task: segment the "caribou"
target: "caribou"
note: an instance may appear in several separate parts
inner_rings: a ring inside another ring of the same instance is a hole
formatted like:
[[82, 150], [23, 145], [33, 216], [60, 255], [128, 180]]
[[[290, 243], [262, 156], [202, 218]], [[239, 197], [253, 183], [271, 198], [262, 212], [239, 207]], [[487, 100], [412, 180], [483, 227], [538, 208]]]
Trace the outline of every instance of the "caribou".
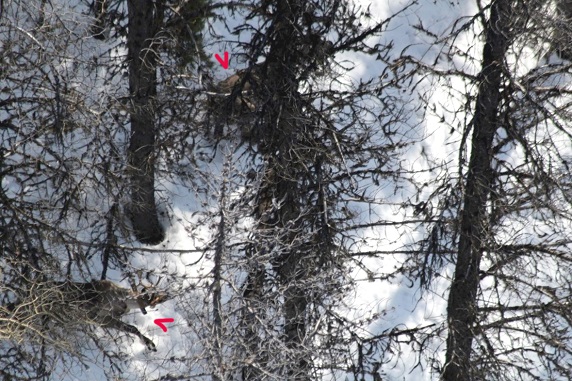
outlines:
[[109, 280], [93, 280], [89, 282], [74, 282], [70, 281], [37, 283], [31, 286], [28, 292], [28, 296], [16, 303], [11, 304], [4, 308], [9, 316], [2, 319], [16, 323], [16, 328], [22, 328], [36, 327], [39, 323], [49, 320], [67, 324], [89, 324], [121, 331], [137, 336], [146, 346], [150, 351], [156, 351], [156, 347], [152, 340], [145, 336], [134, 326], [121, 321], [121, 317], [131, 310], [139, 309], [143, 314], [147, 313], [145, 308], [152, 307], [169, 299], [167, 293], [154, 291], [154, 287], [144, 287], [139, 291], [135, 288], [131, 289], [123, 287]]

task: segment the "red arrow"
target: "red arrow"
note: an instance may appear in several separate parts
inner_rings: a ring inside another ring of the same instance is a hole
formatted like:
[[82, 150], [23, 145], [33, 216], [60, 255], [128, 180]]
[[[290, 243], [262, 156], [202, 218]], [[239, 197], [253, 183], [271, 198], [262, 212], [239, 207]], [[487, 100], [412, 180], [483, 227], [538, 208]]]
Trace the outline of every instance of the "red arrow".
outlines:
[[157, 325], [165, 332], [167, 332], [168, 329], [167, 328], [163, 323], [170, 323], [174, 322], [174, 319], [172, 318], [163, 318], [161, 319], [155, 319], [154, 322]]
[[229, 54], [228, 52], [224, 52], [224, 61], [217, 52], [215, 55], [215, 57], [222, 66], [224, 69], [228, 69], [229, 65]]

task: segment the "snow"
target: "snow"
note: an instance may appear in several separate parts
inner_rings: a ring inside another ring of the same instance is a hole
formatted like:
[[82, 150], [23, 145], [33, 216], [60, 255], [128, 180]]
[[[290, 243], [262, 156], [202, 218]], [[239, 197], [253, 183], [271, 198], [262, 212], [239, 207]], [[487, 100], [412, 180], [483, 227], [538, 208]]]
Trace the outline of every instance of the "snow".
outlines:
[[[222, 183], [229, 187], [225, 202], [241, 199], [247, 190], [231, 177], [228, 173], [247, 173], [254, 165], [245, 150], [228, 141], [221, 143], [213, 156], [209, 142], [201, 142], [204, 156], [198, 148], [188, 162], [190, 182], [164, 176], [156, 181], [167, 234], [165, 241], [155, 247], [144, 247], [132, 242], [119, 242], [124, 247], [133, 248], [130, 263], [134, 269], [149, 269], [160, 275], [160, 287], [168, 289], [174, 298], [156, 307], [144, 316], [135, 311], [123, 320], [135, 325], [156, 343], [159, 352], [149, 353], [139, 341], [125, 334], [97, 329], [98, 337], [120, 336], [121, 351], [126, 354], [121, 380], [158, 379], [168, 373], [188, 375], [192, 379], [206, 379], [209, 371], [203, 363], [188, 359], [209, 359], [209, 352], [199, 344], [212, 333], [204, 331], [208, 302], [212, 295], [210, 277], [214, 264], [211, 250], [204, 254], [206, 247], [212, 248], [218, 221], [216, 217], [220, 204]], [[351, 320], [363, 322], [359, 336], [370, 337], [390, 332], [394, 327], [409, 328], [429, 326], [438, 332], [423, 351], [422, 367], [416, 366], [419, 347], [405, 342], [397, 347], [393, 357], [381, 359], [385, 380], [435, 380], [438, 376], [430, 369], [433, 359], [443, 364], [447, 292], [453, 273], [451, 265], [444, 264], [430, 289], [421, 291], [419, 282], [410, 280], [405, 275], [391, 276], [409, 258], [400, 252], [424, 238], [428, 233], [418, 224], [412, 223], [406, 226], [380, 226], [354, 230], [354, 245], [348, 249], [354, 253], [373, 251], [381, 254], [356, 260], [362, 267], [352, 268], [351, 278], [355, 281], [355, 289], [347, 296], [338, 312]], [[477, 93], [473, 82], [459, 76], [443, 80], [415, 75], [415, 89], [390, 93], [399, 98], [408, 119], [396, 126], [396, 133], [412, 143], [400, 152], [399, 161], [414, 175], [416, 182], [432, 184], [436, 177], [450, 178], [453, 187], [459, 175], [458, 154], [461, 144], [466, 144], [465, 159], [470, 155], [470, 146], [463, 142], [462, 127], [471, 116], [458, 111], [465, 109], [465, 95]], [[453, 44], [467, 57], [456, 56], [450, 63], [441, 56], [446, 45], [433, 44], [434, 40], [420, 31], [421, 26], [440, 36], [461, 28], [452, 20], [467, 20], [478, 11], [472, 2], [439, 2], [416, 0], [394, 19], [383, 36], [373, 38], [371, 42], [394, 41], [393, 54], [411, 55], [437, 70], [445, 71], [453, 67], [472, 75], [479, 73], [482, 42], [473, 40], [478, 30], [461, 31]], [[126, 93], [126, 85], [119, 80], [108, 81], [108, 74], [103, 69], [83, 71], [91, 58], [116, 62], [126, 55], [125, 49], [109, 46], [101, 48], [86, 40], [92, 57], [82, 57], [79, 51], [61, 51], [61, 59], [52, 65], [74, 91], [85, 92], [95, 111], [105, 104], [105, 97], [119, 98]], [[377, 205], [363, 205], [357, 202], [348, 202], [356, 214], [356, 224], [379, 220], [400, 221], [411, 216], [400, 207], [402, 201], [417, 197], [417, 203], [439, 190], [428, 184], [418, 197], [418, 191], [406, 181], [395, 183], [386, 178], [379, 187], [364, 179], [356, 181], [356, 186], [378, 201]], [[64, 362], [55, 369], [54, 376], [63, 381], [107, 378], [106, 361], [90, 341], [83, 360], [87, 365]], [[331, 85], [337, 88], [379, 77], [387, 65], [369, 55], [352, 52], [338, 55], [337, 60], [355, 68]], [[60, 153], [69, 160], [70, 172], [89, 174], [94, 185], [100, 183], [103, 175], [91, 166], [93, 157], [88, 146], [80, 146], [82, 136], [80, 132], [77, 140], [66, 143], [75, 150]], [[536, 215], [523, 215], [521, 221], [511, 221], [510, 229], [498, 232], [498, 241], [528, 241], [536, 229], [552, 230], [539, 221], [532, 227]], [[524, 46], [510, 55], [510, 63], [519, 77], [524, 77], [537, 67], [541, 59], [535, 50]], [[209, 48], [214, 53], [231, 52], [231, 66], [228, 72], [215, 68], [215, 78], [223, 79], [231, 70], [244, 67], [247, 63], [234, 61], [232, 57], [240, 49], [229, 42], [213, 42]], [[370, 9], [375, 20], [387, 17], [406, 6], [409, 2], [376, 0]], [[89, 25], [76, 9], [79, 3], [63, 9], [58, 18], [78, 33]], [[86, 187], [81, 195], [90, 211], [107, 210], [114, 199], [102, 199], [95, 188]], [[538, 136], [551, 141], [564, 152], [569, 149], [567, 135], [552, 124], [548, 124]], [[228, 234], [228, 244], [245, 238], [254, 223], [248, 217], [226, 216], [235, 219], [236, 228]], [[514, 168], [522, 164], [525, 153], [520, 146], [499, 155], [505, 165]], [[7, 197], [34, 191], [21, 188], [16, 179], [2, 177], [2, 186]], [[69, 223], [70, 234], [77, 234], [79, 242], [91, 242], [86, 220], [77, 225]], [[548, 284], [558, 271], [558, 263], [546, 264], [544, 279]], [[225, 272], [234, 279], [228, 284], [238, 284], [246, 276], [242, 268]], [[166, 333], [153, 323], [154, 318], [174, 318]], [[446, 163], [447, 173], [437, 174], [429, 170], [431, 162]], [[490, 283], [483, 281], [482, 287], [485, 300], [496, 300]], [[343, 379], [352, 375], [332, 372], [323, 376], [325, 380]], [[223, 300], [231, 305], [233, 289], [224, 289]], [[220, 21], [214, 24], [214, 30], [226, 39], [224, 28]], [[124, 142], [126, 132], [119, 127], [115, 132], [119, 143]], [[121, 280], [121, 272], [114, 270], [108, 272], [109, 279]], [[88, 115], [89, 125], [98, 126], [97, 115]], [[376, 123], [375, 115], [364, 115], [364, 122]], [[249, 40], [247, 31], [234, 38], [240, 41]], [[93, 269], [100, 269], [101, 265], [95, 258], [90, 261]], [[514, 298], [508, 294], [500, 296], [508, 305]], [[547, 79], [547, 85], [563, 80], [554, 76]], [[238, 21], [230, 17], [223, 21], [236, 26]], [[427, 110], [420, 109], [421, 97], [428, 104]], [[8, 144], [33, 144], [15, 139]], [[30, 199], [41, 199], [46, 195], [30, 194]], [[554, 153], [547, 149], [542, 155], [554, 158]], [[370, 100], [367, 109], [374, 109], [375, 100]], [[168, 163], [159, 163], [159, 167], [168, 171]], [[78, 68], [73, 63], [79, 60], [85, 66]], [[41, 143], [30, 150], [41, 151]], [[367, 7], [369, 0], [361, 0], [362, 6]], [[44, 49], [60, 49], [54, 46], [45, 45]], [[20, 20], [10, 19], [14, 23], [27, 23]], [[70, 263], [62, 260], [61, 269]], [[539, 269], [525, 268], [534, 274]], [[10, 160], [17, 161], [22, 157], [13, 156]], [[127, 280], [122, 280], [122, 285], [129, 287]], [[33, 42], [42, 45], [53, 41]], [[113, 188], [118, 193], [126, 191]]]

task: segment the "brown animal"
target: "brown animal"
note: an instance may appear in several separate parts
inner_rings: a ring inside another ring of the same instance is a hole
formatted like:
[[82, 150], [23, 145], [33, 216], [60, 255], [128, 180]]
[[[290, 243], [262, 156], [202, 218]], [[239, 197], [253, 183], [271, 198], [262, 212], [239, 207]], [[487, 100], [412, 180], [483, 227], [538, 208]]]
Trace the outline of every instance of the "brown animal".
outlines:
[[146, 314], [145, 307], [152, 307], [169, 299], [168, 294], [161, 292], [155, 292], [150, 288], [144, 288], [138, 293], [108, 280], [94, 280], [86, 283], [69, 281], [63, 282], [48, 282], [33, 286], [29, 291], [29, 296], [18, 303], [8, 306], [8, 316], [1, 319], [15, 324], [16, 329], [38, 329], [40, 322], [46, 319], [53, 320], [65, 324], [92, 324], [122, 331], [135, 335], [140, 338], [149, 350], [156, 351], [156, 345], [135, 327], [120, 320], [122, 316], [132, 309], [139, 309]]
[[223, 80], [215, 84], [211, 83], [207, 86], [209, 93], [207, 120], [209, 126], [209, 130], [213, 131], [214, 138], [220, 138], [224, 136], [225, 126], [236, 123], [240, 127], [238, 131], [242, 139], [248, 139], [252, 128], [252, 118], [257, 108], [257, 98], [254, 93], [260, 80], [257, 73], [257, 67], [250, 69], [240, 70]]
[[251, 112], [255, 111], [256, 107], [251, 98], [251, 94], [252, 86], [251, 81], [257, 78], [254, 73], [250, 74], [248, 79], [244, 79], [247, 72], [246, 70], [241, 70], [218, 83], [216, 90], [220, 93], [229, 96], [234, 95], [233, 92], [236, 86], [238, 92], [234, 104], [233, 111], [234, 113]]
[[[222, 81], [218, 83], [218, 90], [223, 93], [230, 94], [236, 85], [238, 85], [242, 78], [245, 71], [241, 70], [236, 73], [230, 76]], [[243, 86], [242, 91], [249, 91], [251, 88], [250, 82], [246, 81]]]

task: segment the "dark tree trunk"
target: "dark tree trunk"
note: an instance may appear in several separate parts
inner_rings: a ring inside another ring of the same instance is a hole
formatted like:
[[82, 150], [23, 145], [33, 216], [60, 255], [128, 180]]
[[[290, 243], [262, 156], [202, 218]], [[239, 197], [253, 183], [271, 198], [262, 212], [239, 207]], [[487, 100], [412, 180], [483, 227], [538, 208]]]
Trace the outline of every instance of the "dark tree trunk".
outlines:
[[[304, 64], [298, 45], [305, 36], [301, 35], [297, 27], [302, 16], [302, 8], [299, 0], [279, 0], [273, 4], [279, 17], [274, 21], [273, 28], [276, 32], [272, 37], [266, 62], [259, 69], [261, 73], [256, 73], [264, 83], [260, 88], [260, 98], [266, 100], [264, 122], [257, 125], [252, 137], [267, 164], [262, 186], [259, 190], [256, 215], [262, 244], [252, 250], [258, 257], [271, 256], [271, 263], [276, 275], [275, 280], [283, 298], [281, 313], [283, 318], [283, 345], [286, 350], [282, 359], [283, 363], [273, 370], [286, 380], [309, 380], [311, 356], [308, 352], [306, 329], [307, 310], [309, 297], [304, 286], [313, 270], [309, 257], [311, 251], [300, 244], [300, 234], [310, 234], [303, 225], [303, 202], [299, 200], [305, 196], [301, 183], [310, 182], [311, 175], [303, 165], [314, 160], [311, 152], [306, 159], [302, 157], [300, 147], [305, 145], [293, 137], [301, 137], [305, 127], [297, 102], [300, 73], [296, 71]], [[264, 281], [264, 266], [252, 267], [249, 278], [247, 303], [253, 303]], [[252, 367], [244, 367], [242, 380], [260, 380], [262, 375]], [[256, 351], [255, 331], [250, 331], [248, 337], [251, 351]], [[270, 360], [258, 355], [255, 362], [264, 364]]]
[[[266, 129], [260, 133], [258, 143], [260, 151], [264, 153], [270, 166], [272, 175], [266, 178], [267, 184], [266, 194], [259, 200], [266, 200], [263, 204], [272, 205], [271, 199], [283, 200], [283, 204], [275, 214], [276, 219], [261, 223], [263, 228], [280, 227], [282, 253], [274, 258], [272, 264], [277, 273], [277, 279], [284, 291], [284, 298], [282, 310], [284, 321], [284, 343], [289, 352], [289, 363], [284, 365], [282, 375], [288, 379], [301, 381], [309, 379], [310, 363], [306, 345], [306, 327], [308, 296], [303, 286], [308, 281], [312, 271], [309, 251], [296, 242], [298, 233], [305, 230], [302, 223], [303, 206], [300, 200], [300, 192], [304, 193], [299, 182], [301, 176], [308, 180], [311, 176], [301, 162], [311, 162], [312, 154], [304, 160], [299, 157], [299, 146], [305, 144], [297, 141], [293, 137], [302, 135], [305, 127], [297, 99], [298, 95], [299, 75], [295, 69], [302, 66], [304, 59], [291, 39], [303, 39], [296, 26], [302, 17], [302, 3], [298, 0], [280, 0], [275, 3], [277, 14], [282, 15], [275, 23], [276, 34], [270, 45], [270, 53], [267, 60], [267, 80], [272, 92], [264, 97], [272, 100], [269, 114], [271, 123], [265, 125]], [[312, 142], [305, 142], [310, 146]]]
[[483, 56], [481, 79], [473, 123], [472, 149], [469, 164], [463, 210], [461, 216], [461, 229], [455, 273], [448, 300], [448, 333], [445, 368], [442, 377], [443, 381], [469, 381], [473, 379], [471, 364], [471, 349], [475, 334], [473, 330], [477, 311], [477, 297], [479, 281], [479, 269], [483, 250], [487, 249], [485, 243], [488, 239], [488, 231], [486, 209], [493, 178], [493, 171], [491, 166], [493, 138], [498, 127], [497, 118], [502, 80], [502, 67], [512, 31], [511, 25], [511, 0], [499, 0], [492, 5], [490, 19], [486, 27], [486, 39]]
[[128, 31], [129, 73], [129, 84], [132, 103], [131, 120], [131, 133], [129, 149], [129, 171], [131, 191], [131, 218], [135, 236], [140, 242], [148, 244], [159, 244], [164, 238], [164, 231], [159, 222], [154, 193], [155, 137], [156, 133], [154, 107], [153, 103], [156, 96], [156, 69], [157, 55], [153, 42], [161, 18], [158, 14], [160, 6], [149, 0], [128, 0], [128, 12], [129, 16]]

